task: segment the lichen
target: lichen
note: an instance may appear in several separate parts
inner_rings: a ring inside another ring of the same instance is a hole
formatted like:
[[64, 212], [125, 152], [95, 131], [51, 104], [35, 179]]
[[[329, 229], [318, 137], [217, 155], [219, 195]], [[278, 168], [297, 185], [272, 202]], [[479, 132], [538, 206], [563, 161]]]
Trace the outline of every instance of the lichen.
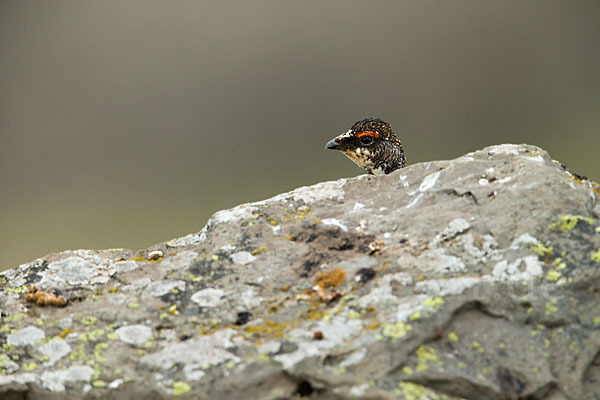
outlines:
[[183, 381], [176, 381], [174, 382], [173, 383], [173, 393], [172, 391], [173, 396], [179, 396], [190, 391], [191, 389], [190, 385], [187, 383]]
[[559, 271], [553, 270], [549, 270], [546, 276], [546, 277], [548, 281], [556, 281], [561, 277], [561, 273]]
[[86, 326], [90, 327], [96, 324], [97, 320], [97, 318], [93, 316], [88, 316], [90, 317], [85, 317], [81, 319], [81, 323]]
[[416, 351], [416, 355], [418, 359], [417, 370], [423, 372], [428, 369], [428, 363], [433, 362], [440, 366], [443, 366], [443, 362], [439, 358], [436, 353], [435, 349], [424, 345], [421, 345]]
[[442, 297], [430, 297], [423, 300], [422, 303], [424, 306], [433, 308], [435, 307], [439, 307], [445, 304], [445, 302]]
[[586, 217], [578, 215], [565, 215], [560, 218], [555, 222], [549, 225], [549, 229], [555, 230], [559, 230], [563, 232], [568, 232], [575, 228], [575, 227], [579, 221], [584, 221], [591, 225], [595, 225], [595, 221], [591, 218]]
[[413, 329], [411, 325], [401, 321], [394, 324], [383, 324], [382, 335], [388, 337], [393, 338], [391, 339], [396, 340], [405, 336]]
[[554, 249], [553, 246], [547, 246], [541, 243], [542, 242], [537, 242], [530, 247], [530, 251], [531, 251], [537, 254], [541, 257], [549, 258], [552, 253]]
[[592, 261], [596, 262], [600, 262], [600, 247], [597, 251], [593, 252], [591, 252], [590, 257]]
[[269, 336], [277, 338], [281, 338], [284, 332], [291, 327], [291, 323], [287, 322], [280, 323], [267, 319], [264, 320], [264, 325], [253, 325], [245, 327], [244, 329], [247, 335], [251, 336], [255, 334]]
[[345, 270], [339, 268], [326, 272], [320, 273], [316, 275], [313, 281], [313, 286], [318, 286], [324, 289], [329, 289], [334, 288], [340, 286], [344, 282], [346, 274]]
[[550, 303], [546, 303], [546, 308], [545, 315], [547, 315], [547, 316], [553, 313], [558, 311], [558, 308], [552, 304]]
[[37, 367], [37, 365], [35, 362], [32, 362], [28, 363], [24, 363], [23, 366], [23, 370], [26, 372], [30, 372], [34, 371]]

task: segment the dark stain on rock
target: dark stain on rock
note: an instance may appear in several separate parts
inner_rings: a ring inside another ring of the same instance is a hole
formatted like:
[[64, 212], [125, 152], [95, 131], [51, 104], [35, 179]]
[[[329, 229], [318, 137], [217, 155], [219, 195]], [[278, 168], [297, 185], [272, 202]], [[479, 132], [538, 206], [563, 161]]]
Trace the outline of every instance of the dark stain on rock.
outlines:
[[305, 380], [299, 382], [296, 388], [296, 390], [294, 394], [299, 396], [300, 397], [307, 397], [312, 395], [314, 391], [314, 389], [310, 383], [310, 382], [309, 382]]
[[243, 312], [238, 312], [237, 315], [235, 323], [237, 325], [243, 325], [250, 321], [252, 317], [253, 316], [251, 312], [245, 311], [241, 311]]
[[525, 390], [527, 386], [527, 382], [523, 375], [518, 372], [505, 367], [498, 367], [497, 370], [496, 375], [501, 391], [510, 398], [518, 398], [513, 396], [522, 394]]
[[376, 274], [376, 271], [372, 268], [362, 268], [357, 271], [355, 278], [357, 282], [362, 284], [367, 282], [374, 278]]
[[353, 242], [348, 238], [344, 236], [337, 245], [329, 247], [329, 250], [336, 250], [341, 251], [350, 250], [354, 248], [355, 246]]

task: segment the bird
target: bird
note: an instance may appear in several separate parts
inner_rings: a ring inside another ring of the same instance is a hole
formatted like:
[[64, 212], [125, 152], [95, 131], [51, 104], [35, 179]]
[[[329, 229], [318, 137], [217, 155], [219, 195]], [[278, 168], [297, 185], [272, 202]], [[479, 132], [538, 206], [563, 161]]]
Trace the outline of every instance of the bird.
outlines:
[[385, 175], [406, 166], [406, 160], [402, 144], [393, 131], [391, 125], [383, 120], [378, 118], [367, 118], [357, 122], [346, 132], [332, 139], [326, 144], [325, 149], [339, 150], [357, 165], [365, 170], [370, 174], [377, 175]]

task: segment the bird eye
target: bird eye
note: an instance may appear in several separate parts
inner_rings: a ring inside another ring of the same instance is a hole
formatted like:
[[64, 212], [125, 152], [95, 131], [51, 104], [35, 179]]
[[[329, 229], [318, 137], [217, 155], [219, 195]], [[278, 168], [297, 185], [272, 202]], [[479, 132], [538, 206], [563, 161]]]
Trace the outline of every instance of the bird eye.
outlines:
[[368, 145], [372, 143], [373, 141], [373, 137], [368, 135], [365, 135], [360, 138], [361, 143], [365, 145]]

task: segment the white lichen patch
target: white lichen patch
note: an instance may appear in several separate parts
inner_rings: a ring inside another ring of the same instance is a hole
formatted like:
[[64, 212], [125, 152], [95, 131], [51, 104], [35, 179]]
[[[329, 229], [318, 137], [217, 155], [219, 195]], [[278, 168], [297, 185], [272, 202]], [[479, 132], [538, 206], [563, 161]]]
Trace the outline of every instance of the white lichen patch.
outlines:
[[115, 332], [120, 340], [126, 343], [133, 345], [140, 345], [146, 343], [152, 336], [152, 329], [145, 325], [132, 325], [128, 326], [119, 327]]
[[516, 259], [515, 261], [509, 263], [507, 260], [503, 260], [495, 264], [492, 273], [494, 279], [504, 282], [511, 281], [526, 281], [541, 275], [543, 274], [543, 270], [542, 265], [537, 256], [532, 256], [534, 255]]
[[482, 278], [466, 277], [459, 277], [461, 278], [437, 279], [426, 280], [415, 283], [415, 288], [418, 292], [433, 296], [442, 296], [458, 294], [462, 293], [465, 290], [474, 286], [482, 281]]
[[339, 220], [334, 218], [327, 218], [321, 220], [322, 224], [326, 225], [330, 225], [339, 227], [342, 231], [348, 231], [348, 227], [343, 223]]
[[175, 364], [188, 365], [196, 363], [200, 363], [206, 368], [226, 361], [239, 362], [239, 358], [226, 349], [233, 347], [232, 336], [238, 332], [231, 329], [224, 329], [211, 335], [207, 335], [190, 339], [184, 342], [168, 344], [158, 352], [147, 355], [141, 358], [141, 363], [145, 365], [163, 370], [170, 370]]
[[256, 257], [249, 252], [247, 251], [238, 251], [240, 252], [233, 253], [231, 256], [233, 262], [238, 265], [246, 265], [251, 263], [256, 260]]
[[394, 314], [392, 319], [394, 323], [407, 321], [411, 315], [414, 315], [414, 313], [422, 310], [425, 308], [422, 303], [427, 297], [426, 295], [418, 294], [416, 295], [408, 296], [400, 298], [397, 304], [394, 304], [394, 309], [393, 307]]
[[214, 288], [207, 288], [196, 292], [191, 296], [191, 300], [202, 307], [206, 307], [208, 308], [215, 307], [221, 304], [225, 301], [225, 293], [223, 290]]
[[51, 340], [39, 346], [37, 350], [49, 359], [44, 364], [44, 366], [50, 366], [54, 365], [57, 361], [66, 356], [72, 351], [68, 343], [64, 340], [60, 339]]
[[45, 332], [37, 327], [31, 325], [12, 333], [8, 335], [7, 340], [7, 344], [18, 347], [21, 346], [33, 345], [36, 341], [41, 340], [45, 338]]
[[453, 219], [444, 230], [436, 236], [432, 242], [432, 245], [435, 246], [442, 242], [447, 241], [452, 239], [458, 235], [467, 231], [472, 226], [465, 219], [461, 218]]
[[123, 286], [122, 291], [127, 292], [132, 292], [136, 293], [138, 292], [152, 283], [152, 282], [149, 278], [145, 277], [143, 278], [139, 278], [131, 282], [129, 285]]
[[490, 149], [488, 153], [490, 156], [497, 155], [506, 154], [513, 155], [517, 155], [524, 151], [523, 147], [521, 145], [513, 144], [500, 144], [502, 145], [497, 145]]
[[497, 249], [498, 242], [490, 235], [486, 234], [479, 238], [479, 247], [476, 245], [475, 240], [472, 234], [464, 234], [456, 242], [456, 244], [464, 249], [466, 254], [472, 258], [473, 262], [480, 263], [484, 263], [489, 259], [498, 259], [501, 257]]
[[252, 288], [243, 291], [238, 298], [240, 303], [245, 310], [256, 307], [260, 305], [263, 299], [258, 294], [256, 290]]
[[0, 387], [5, 387], [9, 385], [25, 385], [36, 381], [36, 375], [31, 373], [22, 373], [20, 374], [10, 375], [6, 375], [0, 374]]
[[428, 262], [436, 273], [443, 274], [450, 272], [462, 272], [466, 270], [465, 264], [460, 258], [445, 253], [444, 249], [434, 249], [426, 254]]
[[195, 233], [193, 234], [189, 234], [185, 236], [178, 238], [173, 239], [167, 242], [167, 246], [171, 247], [194, 246], [201, 242], [200, 234], [199, 233]]
[[136, 261], [130, 260], [126, 260], [124, 261], [117, 262], [115, 263], [116, 271], [119, 273], [129, 272], [138, 268], [140, 264], [139, 265]]
[[206, 364], [200, 363], [191, 363], [187, 364], [183, 367], [183, 371], [186, 381], [197, 381], [201, 379], [205, 376], [204, 368]]
[[172, 292], [175, 288], [179, 291], [184, 291], [186, 286], [185, 281], [179, 280], [162, 280], [160, 281], [153, 282], [145, 288], [142, 292], [142, 298], [159, 297]]
[[0, 370], [3, 370], [3, 373], [0, 373], [0, 378], [1, 378], [3, 374], [12, 374], [18, 371], [19, 369], [19, 365], [15, 362], [11, 360], [5, 355], [0, 355]]
[[404, 286], [411, 285], [413, 281], [410, 275], [404, 272], [385, 275], [375, 283], [376, 287], [372, 288], [369, 293], [358, 298], [355, 302], [360, 308], [365, 308], [369, 306], [374, 306], [381, 303], [392, 302], [398, 302], [398, 297], [392, 294], [392, 284], [398, 284]]
[[40, 377], [41, 385], [47, 389], [54, 392], [60, 392], [65, 390], [65, 384], [71, 382], [89, 382], [95, 372], [92, 367], [85, 365], [75, 365], [63, 370], [49, 370], [42, 373]]
[[85, 286], [97, 284], [106, 284], [117, 271], [119, 262], [114, 262], [105, 258], [100, 257], [89, 250], [77, 250], [64, 252], [69, 257], [49, 263], [45, 270], [39, 273], [43, 278], [35, 285], [39, 288], [44, 290], [51, 289], [58, 289], [63, 290], [71, 286]]
[[518, 250], [522, 245], [528, 245], [535, 244], [539, 242], [536, 238], [532, 236], [528, 233], [525, 233], [513, 240], [510, 246], [510, 249], [514, 251]]
[[347, 319], [340, 316], [336, 316], [327, 322], [323, 321], [319, 321], [313, 329], [322, 331], [323, 339], [317, 341], [313, 340], [310, 332], [301, 329], [297, 329], [289, 331], [290, 341], [295, 342], [298, 347], [294, 352], [278, 355], [273, 358], [282, 363], [284, 369], [288, 370], [301, 361], [313, 356], [322, 355], [328, 350], [340, 345], [344, 344], [346, 340], [357, 334], [363, 327], [362, 321], [358, 319]]
[[250, 203], [246, 203], [230, 209], [218, 211], [210, 218], [208, 225], [216, 225], [225, 224], [242, 220], [245, 220], [250, 218], [256, 209], [255, 205]]

